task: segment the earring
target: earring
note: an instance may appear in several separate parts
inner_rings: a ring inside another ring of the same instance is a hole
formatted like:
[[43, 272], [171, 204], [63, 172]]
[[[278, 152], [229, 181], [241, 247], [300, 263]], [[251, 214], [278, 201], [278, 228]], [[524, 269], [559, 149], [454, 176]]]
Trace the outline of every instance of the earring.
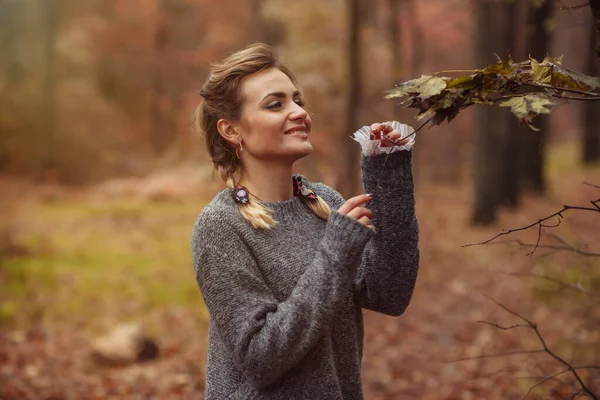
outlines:
[[[241, 157], [239, 153], [238, 155], [238, 150], [236, 147], [235, 153], [237, 157], [237, 158], [241, 160]], [[240, 153], [243, 153], [242, 141], [241, 143], [240, 141], [240, 147], [239, 145]]]
[[293, 178], [294, 188], [294, 195], [296, 196], [300, 196], [300, 195], [312, 200], [316, 200], [317, 196], [315, 192], [311, 189], [306, 187], [303, 183], [300, 175], [296, 174]]

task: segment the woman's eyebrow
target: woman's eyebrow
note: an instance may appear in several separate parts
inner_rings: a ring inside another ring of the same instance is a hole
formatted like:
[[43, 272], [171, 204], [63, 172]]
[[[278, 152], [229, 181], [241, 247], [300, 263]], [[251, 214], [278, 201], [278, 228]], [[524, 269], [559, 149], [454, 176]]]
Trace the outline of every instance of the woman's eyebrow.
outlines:
[[[268, 93], [261, 101], [262, 101], [269, 97], [269, 96], [273, 96], [279, 98], [285, 98], [286, 96], [285, 92], [270, 92], [272, 93]], [[300, 95], [301, 94], [300, 92], [296, 90], [293, 94], [292, 97], [295, 97]]]

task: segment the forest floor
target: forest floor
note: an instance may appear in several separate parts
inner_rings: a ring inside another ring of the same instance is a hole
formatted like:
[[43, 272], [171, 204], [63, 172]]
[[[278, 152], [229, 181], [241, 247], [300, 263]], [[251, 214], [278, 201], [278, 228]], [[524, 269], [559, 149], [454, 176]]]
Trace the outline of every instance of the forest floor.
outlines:
[[[193, 275], [189, 251], [189, 236], [195, 217], [215, 191], [211, 188], [197, 189], [196, 175], [179, 172], [159, 179], [115, 181], [84, 191], [34, 186], [7, 180], [0, 183], [6, 213], [0, 264], [0, 399], [199, 399], [203, 398], [207, 318]], [[576, 164], [576, 148], [570, 145], [553, 148], [550, 159], [548, 194], [542, 197], [526, 197], [518, 211], [501, 211], [499, 224], [490, 228], [472, 227], [469, 222], [472, 205], [472, 187], [468, 184], [417, 184], [416, 195], [420, 229], [421, 269], [411, 305], [403, 316], [395, 318], [366, 311], [363, 380], [366, 399], [520, 399], [541, 379], [566, 369], [545, 353], [511, 354], [543, 348], [533, 329], [524, 328], [505, 330], [478, 321], [507, 326], [524, 323], [493, 302], [492, 299], [535, 322], [548, 347], [574, 366], [600, 365], [600, 306], [591, 291], [600, 289], [600, 258], [539, 247], [531, 257], [526, 254], [533, 249], [508, 240], [536, 243], [536, 228], [501, 238], [493, 245], [466, 247], [462, 245], [486, 240], [504, 229], [524, 226], [561, 209], [564, 204], [590, 206], [590, 200], [600, 198], [600, 190], [581, 182], [600, 184], [600, 167], [583, 169]], [[90, 340], [123, 322], [137, 322], [159, 343], [160, 357], [154, 361], [109, 367], [97, 364], [90, 356]], [[590, 252], [600, 252], [600, 214], [581, 211], [567, 211], [559, 227], [545, 230], [542, 245], [571, 246]], [[569, 372], [545, 381], [527, 395], [528, 399], [569, 398], [580, 389]], [[600, 393], [600, 369], [577, 369], [582, 381], [596, 393]], [[549, 276], [563, 283], [513, 274]]]

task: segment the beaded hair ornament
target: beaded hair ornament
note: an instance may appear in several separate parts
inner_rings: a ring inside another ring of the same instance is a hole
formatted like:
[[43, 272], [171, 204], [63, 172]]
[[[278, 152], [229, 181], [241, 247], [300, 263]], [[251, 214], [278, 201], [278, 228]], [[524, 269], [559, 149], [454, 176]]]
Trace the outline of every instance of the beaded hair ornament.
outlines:
[[[292, 178], [293, 187], [294, 191], [294, 196], [302, 196], [311, 200], [317, 200], [317, 194], [307, 185], [305, 185], [300, 174], [295, 174]], [[231, 190], [232, 196], [235, 202], [241, 204], [248, 204], [250, 195], [260, 200], [259, 198], [249, 192], [247, 188], [241, 185], [237, 185]]]

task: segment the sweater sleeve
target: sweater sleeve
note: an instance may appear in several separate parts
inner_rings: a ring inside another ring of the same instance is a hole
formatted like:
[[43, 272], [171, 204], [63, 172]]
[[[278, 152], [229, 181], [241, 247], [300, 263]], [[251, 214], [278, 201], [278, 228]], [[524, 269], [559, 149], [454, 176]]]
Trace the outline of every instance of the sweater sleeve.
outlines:
[[373, 223], [377, 231], [376, 235], [366, 248], [356, 275], [356, 296], [362, 307], [393, 316], [402, 315], [410, 302], [416, 281], [419, 265], [419, 255], [418, 240], [419, 232], [415, 209], [414, 187], [412, 171], [411, 151], [403, 151], [390, 154], [384, 168], [385, 154], [361, 158], [361, 164], [364, 186], [367, 193], [375, 193], [378, 179], [383, 167], [385, 170], [380, 182], [381, 187], [368, 206], [374, 213]]
[[228, 219], [229, 215], [213, 211], [201, 214], [194, 228], [192, 238], [192, 255], [198, 284], [215, 328], [242, 372], [259, 387], [267, 386], [283, 375], [302, 358], [319, 340], [329, 324], [337, 303], [342, 298], [343, 290], [351, 285], [355, 270], [352, 266], [358, 264], [365, 246], [374, 234], [370, 229], [340, 215], [329, 219], [324, 236], [311, 263], [297, 283], [290, 296], [284, 301], [277, 301], [265, 283], [250, 249]]
[[[377, 182], [382, 168], [386, 168], [380, 182], [380, 188], [368, 206], [374, 213], [372, 223], [376, 228], [376, 234], [366, 247], [355, 275], [355, 299], [364, 308], [389, 315], [396, 316], [401, 315], [409, 304], [414, 288], [419, 267], [418, 224], [415, 213], [414, 186], [412, 172], [411, 151], [392, 152], [383, 167], [387, 154], [369, 156], [361, 155], [361, 165], [363, 177], [363, 183], [367, 193], [375, 193]], [[330, 190], [334, 196], [331, 201], [334, 209], [339, 208], [345, 201], [341, 195], [333, 189], [321, 185]]]

